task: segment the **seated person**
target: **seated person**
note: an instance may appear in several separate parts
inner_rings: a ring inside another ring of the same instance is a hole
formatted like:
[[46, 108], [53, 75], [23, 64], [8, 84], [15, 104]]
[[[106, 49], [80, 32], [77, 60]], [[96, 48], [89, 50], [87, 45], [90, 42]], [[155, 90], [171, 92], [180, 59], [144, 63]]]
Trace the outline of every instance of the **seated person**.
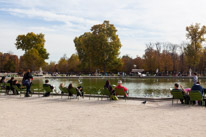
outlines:
[[[14, 86], [15, 85], [20, 89], [21, 88], [21, 84], [18, 83], [18, 80], [14, 80], [12, 85]], [[12, 94], [19, 95], [19, 91], [15, 89], [14, 88], [14, 93]]]
[[126, 87], [122, 86], [122, 81], [120, 80], [118, 81], [118, 85], [114, 88], [121, 89], [123, 88], [125, 92], [125, 96], [127, 97], [128, 91]]
[[83, 87], [82, 86], [78, 86], [77, 89], [77, 96], [84, 96]]
[[68, 87], [68, 92], [69, 96], [73, 96], [73, 92], [72, 94], [71, 90], [73, 87], [72, 83], [70, 83]]
[[202, 96], [203, 96], [203, 91], [204, 93], [202, 86], [201, 87], [199, 80], [197, 83], [193, 85], [191, 90], [199, 90]]
[[[52, 90], [55, 88], [51, 85], [47, 83], [49, 83], [49, 80], [45, 80], [45, 84], [43, 84], [43, 87], [50, 87], [51, 91]], [[47, 97], [50, 96], [50, 92], [46, 91], [43, 95], [43, 97]]]
[[62, 89], [66, 88], [64, 85], [64, 83], [61, 83], [59, 87], [60, 91], [61, 89], [61, 94], [64, 94], [64, 91]]
[[6, 90], [7, 94], [9, 94], [9, 90], [12, 90], [14, 94], [14, 90], [12, 86], [14, 79], [14, 77], [10, 77], [12, 78], [6, 82], [10, 84], [10, 86], [6, 86]]
[[6, 83], [5, 80], [5, 76], [3, 76], [0, 81], [0, 83]]
[[[174, 85], [174, 89], [172, 90], [176, 90], [182, 92], [183, 96], [185, 100], [185, 104], [189, 104], [189, 97], [186, 93], [185, 95], [184, 89], [180, 84], [181, 89], [179, 89], [179, 84], [175, 83]], [[184, 104], [184, 103], [183, 99], [180, 99], [181, 103]]]
[[64, 83], [61, 83], [59, 87], [62, 88], [64, 88]]
[[[80, 86], [76, 88], [77, 94], [77, 96], [84, 96], [83, 88], [84, 87]], [[74, 88], [71, 82], [68, 87], [68, 91], [70, 97], [71, 96], [74, 94], [69, 90], [73, 88]]]
[[110, 84], [110, 82], [111, 81], [107, 80], [104, 86], [104, 88], [107, 88], [109, 90], [110, 94], [110, 95], [114, 95], [115, 93], [115, 92]]
[[5, 87], [6, 81], [5, 80], [5, 76], [3, 76], [0, 81], [1, 87], [2, 88], [7, 88]]
[[[201, 95], [203, 96], [204, 91], [201, 85], [200, 84], [199, 80], [197, 83], [193, 85], [191, 90], [196, 90], [200, 91]], [[202, 105], [202, 102], [200, 101], [197, 102], [199, 103], [197, 104]], [[193, 104], [196, 104], [195, 100], [194, 102], [193, 100]]]

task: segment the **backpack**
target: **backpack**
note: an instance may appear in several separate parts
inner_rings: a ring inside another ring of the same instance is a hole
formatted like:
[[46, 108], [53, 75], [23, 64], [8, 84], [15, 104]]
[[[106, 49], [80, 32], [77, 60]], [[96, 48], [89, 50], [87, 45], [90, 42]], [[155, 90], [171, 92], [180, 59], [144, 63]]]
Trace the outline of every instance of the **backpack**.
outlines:
[[113, 100], [118, 100], [118, 97], [114, 95], [112, 95], [111, 98]]

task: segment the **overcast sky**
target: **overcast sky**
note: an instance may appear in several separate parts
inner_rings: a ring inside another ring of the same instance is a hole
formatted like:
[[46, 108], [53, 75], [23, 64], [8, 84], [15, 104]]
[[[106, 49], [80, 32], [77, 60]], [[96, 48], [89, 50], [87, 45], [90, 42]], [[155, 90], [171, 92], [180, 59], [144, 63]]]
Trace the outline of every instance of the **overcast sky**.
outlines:
[[121, 52], [121, 56], [126, 54], [132, 56], [130, 57], [142, 56], [144, 52], [146, 43], [153, 42], [169, 42], [178, 44], [186, 40], [185, 33], [186, 35], [185, 27], [195, 23], [201, 23], [201, 25], [206, 25], [206, 0], [0, 0], [0, 42], [1, 52], [12, 52], [17, 55], [21, 55], [24, 53], [20, 50], [17, 51], [14, 44], [16, 37], [20, 34], [25, 34], [29, 32], [40, 33], [45, 34], [45, 41], [46, 39], [45, 47], [50, 54], [50, 59], [47, 61], [57, 61], [65, 54], [69, 57], [76, 52], [73, 41], [74, 37], [82, 35], [84, 32], [88, 32], [93, 25], [103, 23], [104, 20], [109, 20], [111, 24], [114, 24], [118, 31], [117, 34], [119, 35], [122, 45]]

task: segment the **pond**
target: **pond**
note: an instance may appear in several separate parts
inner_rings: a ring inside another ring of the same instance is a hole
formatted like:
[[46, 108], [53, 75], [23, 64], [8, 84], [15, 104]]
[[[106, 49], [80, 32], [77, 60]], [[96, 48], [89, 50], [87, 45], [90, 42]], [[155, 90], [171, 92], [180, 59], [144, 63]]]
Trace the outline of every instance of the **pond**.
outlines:
[[[163, 78], [125, 78], [121, 79], [124, 83], [122, 85], [126, 87], [129, 91], [129, 96], [132, 97], [171, 97], [170, 90], [170, 88], [173, 88], [176, 82], [180, 84], [185, 88], [191, 88], [193, 84], [191, 79], [177, 79], [169, 78], [171, 79]], [[60, 91], [58, 87], [59, 87], [60, 83], [64, 83], [66, 87], [71, 83], [72, 83], [74, 87], [76, 87], [80, 85], [84, 87], [84, 91], [88, 92], [91, 88], [95, 88], [97, 95], [101, 88], [102, 90], [106, 80], [110, 80], [111, 85], [115, 86], [120, 79], [118, 78], [106, 78], [108, 79], [102, 78], [49, 78], [49, 83], [55, 87], [57, 91]], [[41, 89], [45, 79], [43, 78], [39, 78], [41, 79], [35, 79], [33, 82], [33, 87], [37, 87]], [[202, 78], [201, 83], [205, 83], [205, 82], [204, 78], [203, 80]], [[205, 86], [204, 84], [203, 87]]]

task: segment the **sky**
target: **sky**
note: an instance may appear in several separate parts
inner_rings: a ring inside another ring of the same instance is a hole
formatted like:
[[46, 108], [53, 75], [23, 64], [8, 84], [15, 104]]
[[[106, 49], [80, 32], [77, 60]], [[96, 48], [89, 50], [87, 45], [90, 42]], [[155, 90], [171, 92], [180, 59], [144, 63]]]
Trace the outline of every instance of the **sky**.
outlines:
[[41, 33], [45, 34], [45, 41], [46, 39], [45, 47], [50, 54], [48, 62], [53, 61], [57, 62], [65, 53], [67, 57], [69, 57], [76, 52], [73, 40], [85, 32], [89, 32], [93, 25], [100, 24], [105, 20], [109, 20], [117, 29], [117, 33], [123, 46], [120, 51], [120, 56], [128, 55], [134, 58], [137, 56], [141, 57], [144, 53], [145, 48], [145, 44], [152, 42], [170, 42], [175, 44], [179, 44], [187, 40], [185, 27], [199, 22], [202, 25], [206, 25], [206, 0], [0, 0], [0, 52], [10, 52], [19, 56], [24, 54], [24, 52], [16, 49], [15, 45], [16, 37], [21, 34], [27, 34], [28, 32]]

